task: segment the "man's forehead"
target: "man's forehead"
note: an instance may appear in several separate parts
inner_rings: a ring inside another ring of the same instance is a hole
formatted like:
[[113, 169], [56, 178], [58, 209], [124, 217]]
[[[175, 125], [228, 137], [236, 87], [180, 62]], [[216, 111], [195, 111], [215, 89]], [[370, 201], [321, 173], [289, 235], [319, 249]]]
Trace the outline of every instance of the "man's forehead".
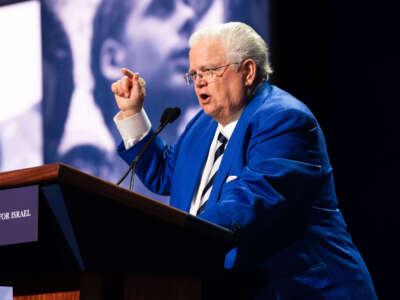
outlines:
[[189, 53], [189, 57], [190, 67], [192, 69], [194, 68], [199, 69], [203, 67], [209, 67], [215, 64], [217, 65], [226, 61], [226, 56], [224, 44], [221, 40], [205, 40], [205, 39], [197, 42], [191, 49]]

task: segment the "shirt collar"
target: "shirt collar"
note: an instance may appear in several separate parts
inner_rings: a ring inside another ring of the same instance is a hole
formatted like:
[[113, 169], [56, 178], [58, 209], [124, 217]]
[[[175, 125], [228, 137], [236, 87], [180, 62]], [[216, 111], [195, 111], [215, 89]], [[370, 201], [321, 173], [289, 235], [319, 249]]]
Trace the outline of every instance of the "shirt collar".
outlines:
[[237, 119], [232, 121], [226, 125], [224, 126], [223, 126], [220, 124], [218, 124], [218, 131], [219, 131], [229, 140], [237, 124], [238, 120], [240, 116], [239, 115]]

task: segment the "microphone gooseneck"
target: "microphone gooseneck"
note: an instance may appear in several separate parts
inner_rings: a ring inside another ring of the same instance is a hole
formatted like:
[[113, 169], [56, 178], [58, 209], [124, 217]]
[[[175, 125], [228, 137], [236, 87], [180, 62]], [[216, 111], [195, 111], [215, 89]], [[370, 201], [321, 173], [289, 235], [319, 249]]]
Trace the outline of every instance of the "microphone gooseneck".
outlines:
[[151, 144], [154, 139], [164, 128], [168, 123], [171, 123], [175, 121], [179, 116], [181, 112], [180, 108], [174, 107], [176, 108], [166, 108], [162, 114], [159, 127], [156, 129], [144, 146], [139, 153], [134, 159], [128, 169], [122, 177], [117, 183], [117, 185], [120, 185], [122, 181], [126, 178], [130, 171], [132, 170], [129, 190], [133, 191], [134, 176], [135, 172], [136, 166], [143, 155]]

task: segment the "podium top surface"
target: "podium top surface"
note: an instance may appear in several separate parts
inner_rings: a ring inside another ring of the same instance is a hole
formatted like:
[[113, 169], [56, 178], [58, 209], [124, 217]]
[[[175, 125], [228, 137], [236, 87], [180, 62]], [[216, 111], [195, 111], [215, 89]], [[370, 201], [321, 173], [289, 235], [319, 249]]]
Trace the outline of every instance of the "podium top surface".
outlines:
[[139, 194], [97, 177], [86, 173], [62, 163], [54, 163], [41, 166], [4, 172], [0, 173], [0, 189], [8, 189], [31, 185], [40, 185], [57, 184], [70, 186], [79, 189], [110, 199], [120, 204], [137, 210], [147, 215], [149, 215], [181, 228], [190, 227], [196, 230], [210, 232], [214, 235], [220, 236], [230, 244], [230, 237], [234, 234], [228, 229], [223, 227], [206, 221], [191, 215], [183, 211]]

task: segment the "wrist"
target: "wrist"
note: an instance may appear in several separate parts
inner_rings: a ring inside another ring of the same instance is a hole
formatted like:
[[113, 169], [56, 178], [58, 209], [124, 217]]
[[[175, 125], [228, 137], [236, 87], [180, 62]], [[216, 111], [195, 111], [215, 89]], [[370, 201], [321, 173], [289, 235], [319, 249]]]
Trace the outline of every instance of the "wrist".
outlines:
[[128, 118], [140, 112], [140, 110], [121, 110], [121, 116], [123, 119]]

